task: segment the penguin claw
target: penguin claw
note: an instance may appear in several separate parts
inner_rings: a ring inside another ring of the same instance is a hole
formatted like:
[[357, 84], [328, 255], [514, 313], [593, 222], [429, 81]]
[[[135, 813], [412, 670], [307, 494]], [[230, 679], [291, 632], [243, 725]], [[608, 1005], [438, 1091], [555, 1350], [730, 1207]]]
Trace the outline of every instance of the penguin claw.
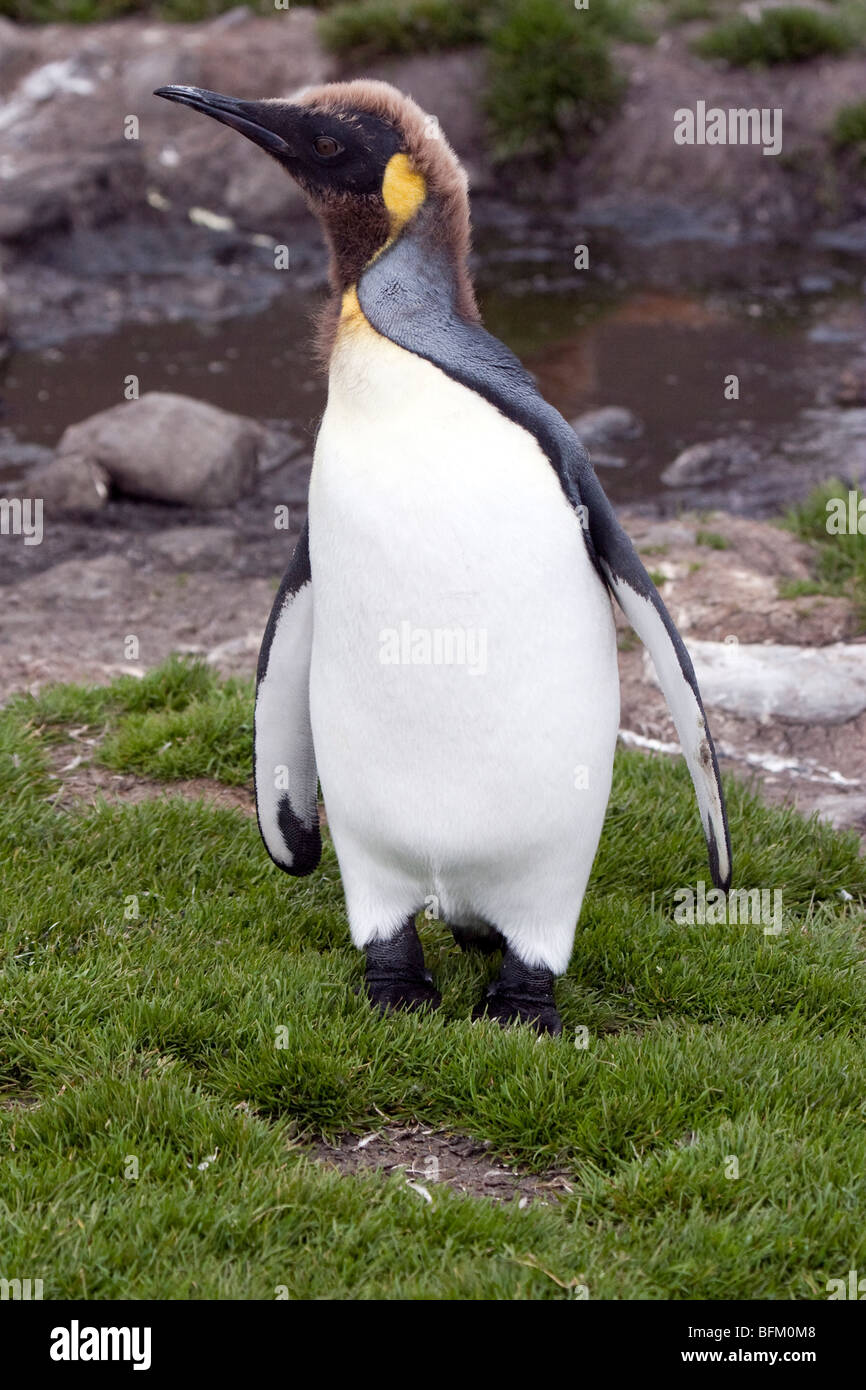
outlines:
[[554, 1004], [540, 1004], [537, 1000], [521, 999], [500, 995], [483, 998], [475, 1008], [472, 1015], [473, 1020], [488, 1018], [495, 1020], [504, 1028], [514, 1024], [529, 1024], [540, 1035], [559, 1036], [562, 1032], [562, 1021]]
[[405, 1011], [434, 1010], [441, 1005], [441, 995], [432, 982], [432, 977], [426, 973], [421, 977], [381, 977], [372, 979], [368, 976], [365, 981], [366, 991], [371, 1004], [383, 1014], [401, 1010]]
[[433, 983], [432, 975], [425, 969], [423, 952], [413, 919], [408, 918], [397, 932], [384, 941], [373, 940], [366, 947], [365, 989], [372, 1004], [383, 1014], [398, 1010], [437, 1009], [441, 1002], [441, 995]]
[[555, 1005], [553, 972], [547, 968], [526, 966], [512, 949], [507, 948], [499, 976], [488, 985], [485, 995], [473, 1011], [473, 1019], [491, 1017], [504, 1027], [514, 1023], [526, 1023], [534, 1027], [538, 1034], [558, 1036], [562, 1033], [562, 1022]]

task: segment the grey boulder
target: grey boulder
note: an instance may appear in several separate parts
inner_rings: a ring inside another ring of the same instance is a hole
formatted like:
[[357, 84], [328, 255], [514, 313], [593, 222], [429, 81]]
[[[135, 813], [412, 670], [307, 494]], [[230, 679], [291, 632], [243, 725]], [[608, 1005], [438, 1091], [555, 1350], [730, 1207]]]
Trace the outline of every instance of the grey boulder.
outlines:
[[162, 559], [182, 570], [189, 570], [227, 564], [237, 547], [237, 537], [230, 528], [215, 526], [191, 526], [172, 528], [150, 537], [148, 542], [151, 550]]
[[57, 460], [74, 458], [103, 468], [117, 490], [135, 497], [205, 508], [219, 508], [235, 503], [255, 486], [262, 431], [255, 421], [229, 413], [214, 406], [172, 393], [152, 392], [102, 412], [66, 429], [58, 447]]
[[757, 452], [749, 445], [735, 438], [728, 438], [714, 441], [697, 443], [683, 450], [661, 474], [661, 480], [668, 487], [685, 487], [722, 482], [728, 478], [745, 475], [758, 465], [759, 459]]
[[32, 496], [42, 498], [48, 509], [58, 511], [95, 512], [104, 507], [109, 494], [108, 475], [98, 463], [72, 455], [58, 457], [46, 463], [37, 465], [27, 476], [27, 489]]
[[[705, 705], [744, 718], [762, 721], [777, 718], [813, 725], [834, 725], [854, 719], [866, 709], [866, 645], [838, 643], [819, 648], [784, 644], [773, 645], [686, 640]], [[648, 676], [657, 683], [651, 663], [645, 664]]]
[[642, 433], [643, 427], [638, 417], [628, 408], [617, 406], [604, 406], [584, 412], [572, 421], [572, 426], [587, 448], [599, 447], [623, 440], [637, 437]]

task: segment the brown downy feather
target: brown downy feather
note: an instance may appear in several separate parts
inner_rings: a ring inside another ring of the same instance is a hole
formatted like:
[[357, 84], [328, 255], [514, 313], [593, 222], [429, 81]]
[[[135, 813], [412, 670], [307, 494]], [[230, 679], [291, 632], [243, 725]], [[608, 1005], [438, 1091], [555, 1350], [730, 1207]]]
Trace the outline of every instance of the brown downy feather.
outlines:
[[[402, 148], [413, 166], [424, 178], [427, 188], [427, 201], [436, 204], [435, 233], [440, 244], [446, 249], [455, 273], [458, 313], [472, 322], [480, 318], [468, 267], [470, 244], [470, 213], [466, 174], [441, 131], [431, 136], [428, 115], [410, 98], [385, 82], [364, 79], [306, 89], [294, 99], [309, 108], [346, 117], [354, 110], [363, 110], [391, 124], [400, 132]], [[359, 218], [356, 200], [333, 199], [319, 209], [329, 233], [331, 256], [329, 278], [334, 295], [318, 317], [315, 333], [315, 347], [318, 360], [327, 367], [338, 323], [342, 292], [358, 280], [363, 269], [388, 238], [389, 220], [381, 198], [373, 196]]]

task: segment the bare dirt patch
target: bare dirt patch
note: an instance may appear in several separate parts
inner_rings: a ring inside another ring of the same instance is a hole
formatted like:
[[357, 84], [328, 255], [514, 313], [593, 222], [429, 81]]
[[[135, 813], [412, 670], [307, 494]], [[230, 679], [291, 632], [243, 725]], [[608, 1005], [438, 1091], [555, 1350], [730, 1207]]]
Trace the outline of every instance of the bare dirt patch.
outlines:
[[536, 1202], [551, 1204], [574, 1191], [573, 1180], [561, 1171], [532, 1176], [512, 1169], [490, 1156], [488, 1144], [416, 1125], [409, 1127], [384, 1126], [370, 1136], [341, 1135], [335, 1147], [319, 1141], [306, 1150], [315, 1159], [350, 1174], [376, 1170], [390, 1175], [401, 1173], [422, 1201], [435, 1200], [436, 1185], [444, 1185], [455, 1191], [500, 1202], [517, 1201], [521, 1207]]
[[201, 800], [211, 805], [239, 810], [250, 817], [256, 813], [251, 789], [223, 785], [214, 779], [198, 778], [166, 782], [142, 777], [136, 774], [119, 773], [82, 759], [81, 744], [65, 743], [51, 749], [51, 760], [55, 770], [50, 776], [60, 784], [52, 798], [56, 807], [63, 810], [79, 809], [83, 806], [95, 806], [101, 799], [111, 803], [134, 804], [171, 796], [180, 796], [192, 800]]
[[[140, 674], [163, 661], [172, 651], [205, 657], [223, 675], [254, 671], [263, 629], [273, 601], [276, 584], [265, 579], [203, 573], [184, 575], [134, 565], [121, 554], [108, 553], [91, 560], [68, 560], [3, 588], [3, 614], [0, 620], [0, 700], [21, 689], [34, 693], [51, 682], [107, 683], [120, 674]], [[124, 641], [130, 633], [140, 640], [140, 661], [124, 660]], [[291, 542], [284, 538], [272, 570], [276, 576], [284, 566]]]
[[19, 1110], [29, 1110], [38, 1108], [41, 1103], [38, 1097], [27, 1093], [21, 1093], [13, 1096], [8, 1095], [0, 1095], [0, 1110], [12, 1111]]

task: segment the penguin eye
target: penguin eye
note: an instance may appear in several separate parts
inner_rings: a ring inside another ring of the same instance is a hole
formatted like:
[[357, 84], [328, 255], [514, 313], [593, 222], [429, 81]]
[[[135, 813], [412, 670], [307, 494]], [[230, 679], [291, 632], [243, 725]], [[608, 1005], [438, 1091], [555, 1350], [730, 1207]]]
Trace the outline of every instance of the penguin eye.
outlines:
[[321, 135], [316, 137], [313, 143], [313, 148], [318, 155], [323, 158], [333, 158], [345, 148], [335, 139], [326, 135]]

